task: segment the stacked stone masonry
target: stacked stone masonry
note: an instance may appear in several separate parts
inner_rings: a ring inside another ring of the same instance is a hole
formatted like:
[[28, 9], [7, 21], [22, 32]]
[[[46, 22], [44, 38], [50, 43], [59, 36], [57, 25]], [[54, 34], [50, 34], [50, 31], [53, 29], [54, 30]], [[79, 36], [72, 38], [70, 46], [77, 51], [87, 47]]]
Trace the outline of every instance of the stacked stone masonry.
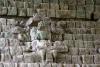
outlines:
[[28, 17], [32, 16], [32, 14], [36, 11], [34, 10], [39, 10], [39, 13], [45, 13], [43, 14], [50, 17], [63, 18], [76, 18], [91, 19], [99, 19], [100, 15], [99, 16], [100, 8], [100, 4], [99, 0], [0, 0], [0, 15], [7, 16], [5, 15], [10, 16], [21, 16]]
[[[0, 67], [100, 67], [100, 19], [99, 21], [100, 13], [100, 1], [98, 0], [0, 0]], [[32, 28], [28, 28], [26, 24], [30, 21], [31, 22], [29, 17], [32, 17], [33, 19], [33, 14], [35, 14], [37, 13], [43, 17], [45, 17], [43, 16], [49, 17], [50, 23], [47, 22], [46, 24], [44, 20], [37, 22], [33, 22]], [[41, 55], [41, 51], [40, 53], [36, 52], [39, 48], [39, 46], [37, 46], [37, 49], [34, 46], [39, 44], [40, 45], [47, 45], [42, 48], [40, 48], [40, 50], [41, 50], [46, 47], [45, 51], [42, 51], [46, 54], [45, 55], [43, 58]], [[23, 38], [20, 37], [22, 36]], [[43, 25], [43, 29], [42, 27]]]
[[[61, 49], [60, 51], [64, 51], [64, 53], [61, 52], [57, 54], [57, 59], [56, 63], [60, 63], [61, 66], [62, 64], [61, 63], [66, 63], [63, 65], [70, 67], [77, 67], [82, 65], [83, 67], [87, 66], [91, 66], [92, 65], [93, 67], [95, 66], [99, 66], [100, 62], [100, 47], [99, 43], [100, 37], [100, 31], [98, 22], [94, 21], [75, 21], [71, 20], [73, 21], [57, 21], [53, 23], [51, 23], [50, 28], [54, 28], [49, 30], [52, 32], [48, 34], [52, 34], [47, 38], [49, 39], [51, 44], [54, 44], [58, 42], [59, 45], [63, 47], [63, 46], [65, 47], [64, 50]], [[32, 43], [30, 39], [31, 35], [27, 36], [24, 40], [25, 41], [21, 41], [17, 39], [12, 38], [13, 36], [12, 32], [11, 30], [15, 28], [18, 21], [14, 19], [10, 19], [0, 18], [0, 32], [1, 32], [0, 36], [0, 40], [1, 58], [1, 64], [5, 65], [3, 66], [8, 65], [9, 67], [9, 64], [12, 65], [22, 65], [21, 67], [29, 65], [30, 66], [35, 64], [33, 63], [36, 63], [41, 66], [40, 64], [42, 64], [39, 62], [43, 62], [41, 60], [41, 56], [33, 52], [25, 52], [30, 45], [32, 45]], [[46, 54], [46, 60], [50, 62], [50, 66], [53, 67], [51, 63], [53, 62], [55, 63], [52, 55], [48, 52]], [[42, 43], [43, 40], [40, 40], [41, 43]], [[55, 64], [55, 65], [59, 65], [59, 64]], [[40, 41], [39, 40], [35, 40], [38, 41]], [[12, 63], [9, 63], [10, 61]], [[44, 40], [47, 41], [49, 40]], [[29, 40], [28, 38], [29, 36]]]

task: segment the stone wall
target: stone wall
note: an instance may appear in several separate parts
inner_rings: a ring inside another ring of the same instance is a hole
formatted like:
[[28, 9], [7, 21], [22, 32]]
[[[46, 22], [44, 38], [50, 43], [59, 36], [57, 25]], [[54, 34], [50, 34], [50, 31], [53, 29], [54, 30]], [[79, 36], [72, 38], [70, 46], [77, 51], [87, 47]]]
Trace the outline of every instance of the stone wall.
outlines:
[[[0, 0], [0, 67], [100, 67], [100, 41], [99, 43], [100, 37], [100, 21], [98, 20], [100, 16], [100, 1], [98, 0]], [[32, 16], [36, 13], [37, 13], [43, 17], [45, 16], [50, 18], [49, 19], [50, 23], [49, 24], [47, 20], [45, 24], [45, 22], [46, 21], [42, 20], [38, 22], [33, 22], [32, 28], [27, 28], [26, 24], [29, 20], [30, 17], [33, 18]], [[39, 44], [43, 45], [46, 43], [45, 57], [43, 60], [43, 57], [38, 53], [34, 51], [34, 45], [38, 45]], [[36, 33], [34, 33], [35, 29], [39, 32], [37, 37], [35, 36], [31, 36]], [[52, 50], [56, 50], [58, 52], [53, 52]], [[45, 59], [46, 62], [43, 62], [44, 59]], [[32, 33], [31, 35], [31, 31], [33, 29]], [[23, 38], [19, 37], [22, 36], [23, 36]], [[48, 23], [47, 25], [46, 27], [46, 23]], [[39, 30], [37, 30], [38, 28], [39, 26]], [[56, 47], [57, 49], [53, 48]], [[42, 27], [43, 24], [43, 29]], [[43, 33], [40, 32], [42, 31]], [[32, 39], [33, 37], [33, 41]], [[56, 54], [56, 58], [55, 56]]]
[[[26, 17], [32, 16], [32, 15], [35, 11], [36, 10], [40, 11], [38, 12], [43, 14], [50, 17], [63, 18], [79, 18], [92, 19], [90, 18], [98, 19], [100, 17], [99, 12], [100, 8], [99, 4], [100, 6], [99, 0], [1, 0], [0, 3], [0, 7], [1, 5], [0, 10], [0, 15], [15, 16], [26, 16], [24, 17], [28, 16]], [[93, 16], [95, 17], [92, 17]]]

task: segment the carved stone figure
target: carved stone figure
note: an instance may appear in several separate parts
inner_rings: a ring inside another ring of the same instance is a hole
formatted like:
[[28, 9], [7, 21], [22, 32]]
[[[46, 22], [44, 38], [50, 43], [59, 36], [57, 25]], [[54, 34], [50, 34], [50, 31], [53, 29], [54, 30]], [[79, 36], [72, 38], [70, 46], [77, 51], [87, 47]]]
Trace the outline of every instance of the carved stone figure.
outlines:
[[38, 39], [37, 38], [37, 27], [32, 27], [32, 29], [30, 31], [31, 41]]

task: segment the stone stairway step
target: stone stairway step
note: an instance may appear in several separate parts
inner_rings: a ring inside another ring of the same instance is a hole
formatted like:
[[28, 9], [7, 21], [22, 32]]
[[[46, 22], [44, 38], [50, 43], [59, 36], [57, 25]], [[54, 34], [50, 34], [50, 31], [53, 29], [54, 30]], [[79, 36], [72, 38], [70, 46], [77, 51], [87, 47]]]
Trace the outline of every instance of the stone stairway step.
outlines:
[[82, 65], [78, 64], [72, 64], [58, 63], [50, 63], [46, 64], [40, 63], [0, 63], [1, 65], [1, 67], [5, 66], [6, 67], [18, 67], [16, 66], [23, 67], [44, 67], [42, 66], [49, 67], [82, 67], [80, 66], [85, 67], [99, 67], [100, 65], [100, 64], [80, 64]]

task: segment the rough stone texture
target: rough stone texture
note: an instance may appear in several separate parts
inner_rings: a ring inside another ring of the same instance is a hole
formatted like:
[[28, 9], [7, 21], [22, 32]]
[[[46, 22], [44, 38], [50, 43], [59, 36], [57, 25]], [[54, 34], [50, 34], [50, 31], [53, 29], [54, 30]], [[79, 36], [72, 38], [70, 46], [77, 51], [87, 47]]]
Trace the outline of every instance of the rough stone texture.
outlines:
[[[100, 19], [99, 21], [100, 13], [100, 1], [98, 0], [0, 0], [0, 67], [100, 67], [100, 41], [99, 43], [100, 37]], [[31, 30], [34, 28], [31, 28], [36, 26], [37, 30]], [[50, 18], [48, 18], [44, 19], [45, 16]], [[28, 18], [31, 17], [31, 19]], [[37, 13], [36, 15], [34, 14]]]
[[8, 7], [8, 15], [10, 15], [14, 16], [15, 15], [16, 17], [17, 13], [17, 8], [15, 7]]

